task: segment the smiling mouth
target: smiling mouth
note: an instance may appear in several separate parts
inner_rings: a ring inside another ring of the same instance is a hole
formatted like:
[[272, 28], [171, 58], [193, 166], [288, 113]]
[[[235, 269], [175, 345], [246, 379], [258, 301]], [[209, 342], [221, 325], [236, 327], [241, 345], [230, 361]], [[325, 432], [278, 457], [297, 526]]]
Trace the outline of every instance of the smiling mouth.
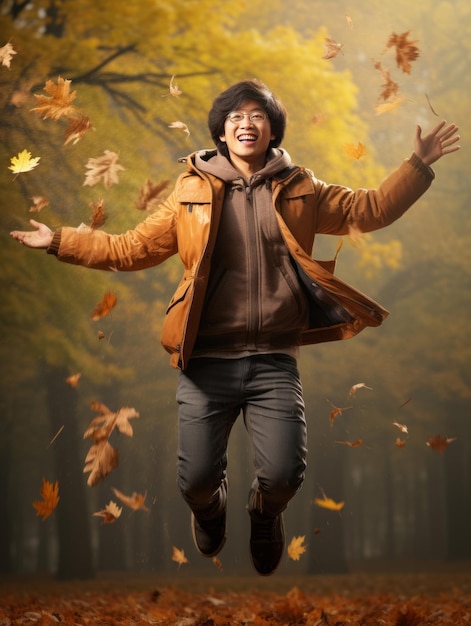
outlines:
[[256, 141], [257, 137], [255, 135], [251, 134], [243, 134], [238, 137], [238, 140], [241, 142], [252, 142]]

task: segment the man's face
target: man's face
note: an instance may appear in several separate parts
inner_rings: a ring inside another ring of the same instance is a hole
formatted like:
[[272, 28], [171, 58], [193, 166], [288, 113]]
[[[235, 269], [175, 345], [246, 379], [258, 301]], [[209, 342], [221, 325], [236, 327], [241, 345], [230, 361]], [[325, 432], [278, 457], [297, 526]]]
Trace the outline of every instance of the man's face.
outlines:
[[225, 119], [224, 132], [219, 138], [226, 143], [230, 158], [236, 168], [238, 163], [249, 165], [252, 169], [261, 169], [265, 164], [266, 153], [270, 142], [275, 137], [271, 130], [270, 120], [260, 104], [254, 101], [247, 101], [242, 104], [240, 108], [234, 111]]

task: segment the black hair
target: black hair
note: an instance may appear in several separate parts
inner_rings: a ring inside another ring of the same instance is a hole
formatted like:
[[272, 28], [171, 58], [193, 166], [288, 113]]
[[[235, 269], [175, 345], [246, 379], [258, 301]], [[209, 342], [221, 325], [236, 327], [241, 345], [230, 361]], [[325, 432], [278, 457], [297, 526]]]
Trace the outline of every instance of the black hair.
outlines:
[[225, 143], [220, 140], [220, 136], [224, 134], [224, 126], [227, 115], [238, 108], [245, 102], [250, 100], [259, 103], [267, 114], [270, 121], [271, 131], [275, 138], [270, 141], [269, 148], [279, 147], [283, 138], [286, 126], [286, 109], [279, 99], [275, 96], [265, 84], [255, 78], [236, 83], [221, 93], [214, 101], [208, 116], [208, 126], [213, 140], [219, 151], [227, 155], [227, 148]]

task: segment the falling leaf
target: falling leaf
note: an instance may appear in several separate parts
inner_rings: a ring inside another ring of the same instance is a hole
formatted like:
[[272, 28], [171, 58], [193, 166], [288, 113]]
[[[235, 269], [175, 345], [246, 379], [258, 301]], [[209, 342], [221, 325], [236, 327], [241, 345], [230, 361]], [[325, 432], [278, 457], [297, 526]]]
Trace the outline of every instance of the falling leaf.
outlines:
[[14, 49], [12, 44], [9, 42], [0, 48], [0, 59], [1, 65], [10, 69], [11, 60], [13, 56], [18, 53]]
[[375, 108], [377, 115], [381, 115], [393, 111], [407, 99], [401, 96], [397, 96], [396, 98], [391, 101], [383, 103], [377, 104]]
[[427, 102], [431, 111], [434, 115], [438, 117], [438, 114], [434, 109], [427, 94], [424, 94]]
[[425, 445], [429, 446], [432, 449], [440, 453], [442, 453], [448, 446], [452, 442], [456, 441], [456, 437], [451, 438], [447, 438], [437, 435], [436, 436], [429, 438]]
[[365, 156], [366, 152], [366, 147], [363, 143], [359, 142], [355, 145], [354, 143], [348, 143], [344, 144], [344, 150], [348, 157], [352, 159], [357, 160]]
[[338, 43], [334, 40], [330, 38], [326, 38], [325, 41], [326, 42], [323, 47], [324, 49], [324, 53], [321, 58], [324, 59], [331, 59], [337, 56], [341, 51], [344, 44]]
[[343, 407], [343, 408], [335, 406], [330, 400], [326, 400], [332, 405], [333, 409], [331, 412], [329, 417], [331, 425], [333, 425], [334, 419], [343, 413], [343, 411], [353, 408], [351, 406]]
[[10, 169], [13, 173], [17, 174], [26, 172], [30, 171], [35, 168], [38, 164], [41, 157], [35, 157], [33, 158], [31, 154], [28, 150], [24, 149], [23, 151], [18, 154], [18, 156], [15, 156], [10, 159], [11, 163], [8, 169]]
[[49, 443], [48, 446], [49, 447], [54, 443], [64, 429], [64, 425], [62, 425], [58, 430]]
[[116, 488], [112, 488], [115, 495], [121, 502], [129, 507], [134, 510], [140, 510], [149, 511], [149, 509], [145, 506], [145, 502], [147, 494], [145, 493], [144, 495], [134, 492], [133, 492], [131, 496], [127, 496], [117, 489]]
[[379, 98], [383, 100], [387, 100], [394, 96], [398, 95], [399, 88], [399, 84], [393, 80], [392, 80], [389, 69], [384, 67], [380, 62], [374, 62], [374, 68], [381, 72], [382, 77], [384, 81], [382, 85], [382, 91], [380, 94]]
[[59, 487], [57, 481], [52, 483], [43, 478], [42, 481], [42, 485], [40, 493], [43, 500], [41, 501], [34, 501], [33, 505], [36, 510], [38, 516], [43, 518], [43, 520], [50, 516], [56, 507], [59, 501]]
[[175, 76], [174, 74], [171, 78], [169, 88], [170, 95], [176, 97], [181, 96], [182, 92], [179, 88], [177, 83], [175, 81]]
[[362, 389], [362, 388], [370, 390], [372, 390], [372, 388], [368, 386], [364, 383], [362, 382], [363, 383], [358, 383], [353, 385], [350, 389], [348, 394], [350, 398], [351, 397], [355, 395], [358, 389]]
[[15, 90], [13, 92], [10, 99], [10, 103], [14, 106], [18, 108], [22, 107], [31, 96], [31, 90], [34, 85], [34, 80], [25, 80], [20, 82], [18, 88]]
[[89, 206], [92, 210], [92, 215], [90, 221], [90, 228], [93, 229], [99, 228], [105, 224], [107, 217], [104, 208], [104, 199], [100, 198], [97, 202], [91, 202]]
[[85, 166], [89, 171], [86, 172], [85, 179], [83, 186], [93, 186], [102, 181], [103, 181], [105, 188], [109, 188], [111, 185], [120, 183], [119, 182], [118, 172], [125, 169], [122, 165], [118, 163], [119, 155], [112, 151], [105, 150], [103, 155], [99, 157], [89, 159]]
[[189, 137], [190, 136], [190, 132], [188, 126], [184, 123], [180, 121], [175, 121], [169, 125], [169, 128], [179, 129], [184, 131], [188, 136]]
[[139, 197], [135, 204], [136, 208], [139, 210], [144, 210], [150, 212], [157, 208], [157, 207], [164, 198], [163, 193], [168, 186], [170, 182], [168, 179], [155, 184], [148, 179], [147, 179], [145, 185], [140, 190]]
[[393, 424], [395, 426], [402, 432], [408, 434], [408, 428], [406, 425], [399, 423], [395, 421]]
[[105, 333], [101, 330], [99, 330], [97, 334], [99, 340], [101, 340], [105, 338]]
[[417, 41], [413, 41], [408, 38], [411, 31], [407, 31], [401, 34], [392, 33], [386, 45], [386, 49], [394, 47], [396, 51], [396, 61], [398, 68], [402, 69], [402, 72], [410, 74], [411, 70], [411, 63], [420, 56], [420, 52], [416, 45]]
[[65, 79], [59, 76], [56, 85], [52, 80], [48, 80], [44, 87], [44, 91], [50, 95], [46, 96], [41, 94], [34, 94], [38, 105], [31, 110], [41, 114], [44, 120], [50, 118], [54, 120], [58, 120], [63, 117], [68, 118], [76, 118], [81, 116], [81, 113], [77, 107], [71, 103], [76, 99], [76, 91], [70, 92], [71, 80]]
[[406, 443], [407, 442], [398, 437], [397, 439], [396, 437], [395, 443], [396, 447], [401, 448], [405, 447]]
[[72, 388], [76, 388], [80, 379], [82, 375], [81, 373], [77, 373], [69, 376], [65, 379], [68, 385], [69, 384]]
[[345, 18], [350, 29], [353, 29], [353, 21], [350, 15], [346, 14], [345, 17]]
[[411, 402], [412, 398], [409, 398], [403, 402], [399, 407], [399, 408], [403, 408], [405, 406], [410, 402]]
[[313, 501], [317, 506], [333, 511], [338, 511], [342, 510], [344, 506], [344, 502], [337, 502], [330, 498], [329, 498], [324, 494], [322, 498], [317, 498]]
[[103, 317], [107, 316], [116, 305], [117, 301], [117, 296], [111, 292], [106, 292], [102, 299], [96, 306], [92, 313], [91, 319], [95, 322]]
[[115, 413], [111, 412], [106, 406], [98, 402], [91, 402], [91, 409], [101, 414], [92, 420], [82, 437], [92, 439], [94, 443], [89, 450], [85, 459], [85, 466], [82, 473], [91, 472], [87, 481], [87, 486], [94, 486], [103, 478], [119, 465], [119, 452], [107, 441], [116, 427], [119, 432], [129, 437], [133, 437], [133, 430], [129, 420], [139, 417], [139, 413], [135, 409], [127, 407], [122, 408]]
[[337, 441], [334, 443], [345, 445], [354, 448], [359, 447], [363, 445], [363, 439], [359, 438], [358, 440], [354, 441]]
[[108, 505], [103, 509], [97, 512], [93, 513], [93, 516], [103, 517], [103, 524], [108, 524], [113, 523], [120, 517], [122, 512], [122, 508], [118, 506], [114, 501], [110, 501]]
[[46, 197], [42, 196], [33, 196], [29, 199], [33, 202], [33, 206], [30, 207], [29, 211], [32, 212], [38, 212], [49, 205], [49, 201]]
[[69, 124], [65, 132], [65, 139], [64, 146], [71, 142], [75, 145], [88, 131], [93, 129], [92, 124], [88, 116], [82, 116], [77, 119], [70, 119]]
[[214, 556], [212, 559], [213, 564], [217, 567], [218, 570], [223, 571], [223, 566], [221, 561], [218, 556]]
[[305, 536], [298, 536], [292, 538], [287, 548], [288, 556], [293, 560], [298, 561], [301, 555], [306, 552], [306, 547], [304, 544]]
[[184, 550], [180, 550], [174, 546], [172, 548], [172, 560], [179, 564], [179, 569], [183, 563], [184, 564], [189, 563], [189, 562], [185, 555]]

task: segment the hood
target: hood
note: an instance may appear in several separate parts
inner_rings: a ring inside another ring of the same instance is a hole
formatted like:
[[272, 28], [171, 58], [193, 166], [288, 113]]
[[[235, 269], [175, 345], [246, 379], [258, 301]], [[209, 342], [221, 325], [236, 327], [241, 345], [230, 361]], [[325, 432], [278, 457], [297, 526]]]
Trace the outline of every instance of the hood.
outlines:
[[[201, 171], [211, 174], [221, 179], [226, 182], [231, 182], [235, 180], [240, 180], [242, 176], [238, 170], [234, 168], [229, 159], [216, 150], [203, 150], [195, 153], [191, 157], [196, 168]], [[249, 182], [262, 181], [270, 178], [291, 165], [291, 159], [288, 153], [282, 149], [270, 149], [267, 156], [267, 161], [265, 167], [255, 174]]]

